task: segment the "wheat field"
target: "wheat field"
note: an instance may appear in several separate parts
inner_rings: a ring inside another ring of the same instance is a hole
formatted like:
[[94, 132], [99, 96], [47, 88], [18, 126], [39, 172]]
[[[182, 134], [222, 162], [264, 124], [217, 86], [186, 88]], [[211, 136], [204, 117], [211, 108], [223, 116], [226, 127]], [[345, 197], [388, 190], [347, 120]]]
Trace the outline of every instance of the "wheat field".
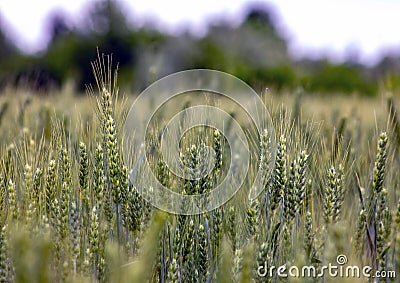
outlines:
[[[178, 215], [161, 211], [140, 194], [131, 169], [123, 159], [122, 137], [125, 119], [135, 96], [118, 91], [116, 76], [106, 56], [92, 64], [98, 85], [88, 89], [88, 96], [76, 95], [67, 87], [58, 94], [34, 95], [24, 90], [6, 89], [0, 97], [0, 221], [0, 282], [292, 282], [397, 282], [395, 275], [400, 272], [400, 237], [398, 233], [400, 222], [400, 153], [400, 120], [398, 112], [399, 96], [383, 89], [379, 97], [367, 98], [355, 96], [309, 94], [301, 92], [276, 94], [267, 92], [261, 95], [272, 118], [276, 143], [273, 147], [269, 144], [272, 132], [266, 131], [250, 136], [252, 162], [242, 188], [230, 200], [214, 210], [194, 215]], [[154, 151], [150, 160], [152, 170], [161, 184], [183, 195], [202, 194], [210, 191], [225, 177], [232, 155], [224, 134], [214, 129], [190, 130], [180, 148], [181, 160], [187, 168], [201, 169], [204, 147], [211, 147], [216, 155], [213, 169], [203, 178], [188, 180], [174, 176], [160, 154], [159, 127], [155, 126], [149, 136], [149, 148]], [[298, 276], [280, 277], [277, 272], [278, 266], [308, 266], [318, 274], [330, 263], [342, 266], [370, 266], [370, 274], [386, 274], [387, 278], [333, 276], [326, 272], [324, 276]], [[263, 182], [262, 193], [255, 199], [248, 198], [249, 185], [259, 169], [262, 174]], [[346, 265], [338, 262], [340, 255], [345, 255]], [[271, 275], [262, 273], [275, 266]], [[193, 102], [189, 96], [185, 107]]]

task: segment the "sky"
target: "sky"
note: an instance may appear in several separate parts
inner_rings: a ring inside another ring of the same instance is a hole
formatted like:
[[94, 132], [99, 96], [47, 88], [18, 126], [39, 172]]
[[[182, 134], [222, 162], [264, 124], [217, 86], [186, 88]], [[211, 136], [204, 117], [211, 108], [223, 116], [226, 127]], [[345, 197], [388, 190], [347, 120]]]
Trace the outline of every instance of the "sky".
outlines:
[[[346, 59], [347, 54], [359, 54], [359, 61], [371, 65], [376, 63], [383, 52], [400, 50], [400, 33], [398, 29], [400, 25], [400, 1], [394, 0], [279, 0], [257, 1], [269, 4], [273, 9], [277, 24], [285, 38], [289, 39], [289, 51], [295, 57], [300, 58], [305, 55], [315, 57], [323, 55], [338, 61]], [[170, 32], [179, 31], [182, 27], [189, 28], [194, 33], [201, 35], [206, 31], [206, 26], [209, 21], [225, 18], [231, 19], [234, 24], [238, 24], [243, 18], [244, 7], [248, 4], [249, 0], [204, 0], [200, 1], [162, 0], [146, 0], [130, 1], [126, 0], [122, 2], [129, 17], [138, 24], [150, 19], [160, 28]], [[75, 24], [82, 20], [82, 13], [89, 5], [91, 1], [77, 0], [38, 0], [34, 1], [18, 0], [0, 0], [0, 18], [5, 20], [8, 36], [15, 41], [19, 47], [27, 52], [34, 52], [40, 50], [46, 41], [46, 19], [51, 12], [62, 11], [71, 19], [71, 24]]]

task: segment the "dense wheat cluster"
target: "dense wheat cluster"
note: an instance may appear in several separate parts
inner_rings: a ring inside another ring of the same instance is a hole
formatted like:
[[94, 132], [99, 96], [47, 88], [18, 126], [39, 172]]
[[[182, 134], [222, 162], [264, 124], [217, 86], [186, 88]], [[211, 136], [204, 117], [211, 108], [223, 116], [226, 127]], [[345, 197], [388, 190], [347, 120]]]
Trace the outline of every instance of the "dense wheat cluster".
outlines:
[[[395, 98], [388, 98], [388, 105], [371, 119], [363, 119], [355, 115], [348, 116], [325, 105], [327, 121], [311, 120], [312, 110], [299, 94], [296, 99], [279, 102], [264, 100], [270, 109], [276, 132], [276, 146], [272, 148], [270, 142], [271, 134], [267, 129], [251, 139], [252, 144], [257, 148], [253, 165], [248, 173], [250, 181], [257, 170], [264, 172], [262, 193], [255, 199], [249, 199], [246, 189], [242, 190], [220, 208], [197, 215], [173, 215], [158, 210], [139, 194], [135, 184], [133, 168], [127, 168], [122, 158], [121, 134], [128, 103], [118, 99], [118, 87], [107, 57], [101, 57], [93, 66], [98, 85], [97, 90], [89, 89], [89, 98], [59, 97], [62, 107], [42, 102], [48, 98], [4, 95], [0, 101], [0, 189], [0, 282], [275, 282], [283, 279], [276, 275], [261, 276], [258, 271], [274, 266], [314, 266], [317, 272], [328, 263], [336, 264], [337, 255], [347, 255], [348, 264], [361, 266], [368, 265], [375, 271], [393, 271], [400, 273], [400, 238], [398, 234], [400, 223], [399, 181], [400, 163], [400, 125]], [[199, 170], [206, 145], [213, 148], [215, 156], [212, 172], [199, 179], [187, 180], [174, 177], [158, 150], [157, 131], [149, 137], [149, 151], [153, 151], [152, 167], [160, 183], [180, 193], [189, 195], [209, 192], [224, 178], [231, 154], [222, 133], [214, 128], [189, 131], [190, 138], [180, 146], [181, 161], [188, 168]], [[290, 278], [297, 282], [329, 282], [336, 279], [326, 278]], [[365, 282], [366, 278], [338, 278], [339, 282]], [[268, 174], [271, 158], [275, 158], [272, 174]], [[282, 103], [283, 107], [270, 106]]]

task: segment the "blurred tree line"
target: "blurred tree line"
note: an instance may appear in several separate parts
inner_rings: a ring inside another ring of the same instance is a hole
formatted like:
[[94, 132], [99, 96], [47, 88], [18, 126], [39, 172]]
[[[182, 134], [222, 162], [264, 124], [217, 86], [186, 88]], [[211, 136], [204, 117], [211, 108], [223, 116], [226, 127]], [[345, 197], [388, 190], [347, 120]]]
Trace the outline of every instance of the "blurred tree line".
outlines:
[[375, 67], [369, 68], [352, 61], [341, 64], [334, 64], [326, 60], [315, 60], [305, 59], [293, 61], [288, 54], [286, 40], [280, 35], [268, 8], [257, 6], [249, 8], [245, 19], [238, 27], [224, 20], [210, 25], [206, 35], [199, 38], [184, 32], [178, 35], [165, 34], [149, 25], [137, 27], [129, 23], [122, 7], [115, 0], [95, 1], [84, 15], [84, 22], [78, 26], [70, 27], [67, 23], [67, 19], [61, 14], [51, 15], [49, 32], [50, 39], [46, 49], [37, 54], [27, 55], [18, 50], [10, 40], [5, 36], [5, 32], [0, 30], [0, 88], [10, 85], [28, 87], [43, 91], [61, 87], [67, 82], [73, 82], [77, 90], [83, 90], [87, 84], [94, 84], [90, 62], [97, 57], [97, 47], [101, 53], [113, 54], [113, 61], [119, 65], [119, 83], [134, 90], [141, 90], [156, 79], [177, 71], [194, 68], [210, 68], [228, 72], [242, 79], [259, 91], [265, 87], [273, 88], [277, 91], [301, 87], [308, 92], [327, 93], [337, 92], [350, 94], [355, 92], [365, 95], [375, 95], [381, 82], [394, 89], [400, 89], [400, 58], [386, 57]]

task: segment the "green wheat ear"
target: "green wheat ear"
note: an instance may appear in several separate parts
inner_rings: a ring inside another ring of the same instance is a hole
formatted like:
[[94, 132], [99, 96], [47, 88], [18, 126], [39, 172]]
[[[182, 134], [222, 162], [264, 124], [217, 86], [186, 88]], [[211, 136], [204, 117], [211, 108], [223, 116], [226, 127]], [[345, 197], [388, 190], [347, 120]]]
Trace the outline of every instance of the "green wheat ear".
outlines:
[[28, 225], [32, 224], [36, 222], [37, 212], [36, 198], [33, 197], [34, 193], [33, 192], [33, 178], [32, 167], [28, 164], [26, 164], [24, 169], [25, 181], [25, 195], [23, 199], [23, 206], [26, 211], [26, 224]]
[[354, 238], [354, 245], [356, 252], [360, 254], [364, 244], [366, 227], [367, 221], [367, 215], [364, 209], [362, 209], [359, 214], [357, 222], [357, 229]]
[[71, 163], [70, 158], [66, 149], [62, 147], [60, 147], [59, 152], [59, 156], [60, 156], [59, 160], [60, 174], [61, 178], [60, 179], [61, 183], [65, 182], [67, 187], [70, 188], [72, 182], [71, 171]]
[[56, 176], [56, 163], [54, 159], [50, 160], [49, 165], [47, 169], [46, 181], [45, 190], [45, 205], [46, 211], [48, 218], [51, 218], [52, 210], [51, 211], [53, 200], [54, 202], [55, 196]]
[[248, 207], [246, 217], [248, 232], [248, 236], [249, 234], [250, 238], [255, 239], [258, 235], [259, 229], [258, 225], [259, 215], [259, 203], [258, 199], [255, 199], [250, 201]]
[[[200, 223], [198, 227], [197, 255], [196, 268], [197, 268], [201, 283], [202, 282], [206, 282], [209, 275], [209, 256], [208, 252], [209, 248], [208, 232], [206, 229], [205, 225], [209, 225], [205, 223]], [[208, 219], [204, 218], [204, 222], [208, 221], [206, 220]]]
[[263, 173], [262, 178], [263, 176], [263, 184], [266, 184], [267, 180], [266, 179], [266, 173], [268, 172], [269, 166], [269, 162], [271, 157], [270, 146], [271, 141], [269, 135], [268, 130], [264, 129], [264, 130], [260, 136], [260, 153], [259, 168], [262, 173]]
[[32, 185], [33, 185], [33, 176], [32, 167], [27, 163], [24, 168], [25, 182], [25, 189], [27, 193], [30, 193]]
[[77, 273], [77, 268], [79, 264], [78, 260], [80, 253], [80, 221], [77, 203], [73, 200], [70, 205], [70, 246], [72, 251], [73, 271], [75, 276]]
[[33, 180], [33, 184], [31, 192], [31, 197], [30, 197], [32, 201], [37, 207], [37, 215], [38, 217], [43, 214], [42, 213], [41, 209], [43, 204], [40, 202], [44, 201], [42, 199], [42, 183], [43, 171], [41, 168], [37, 168], [34, 175]]
[[7, 189], [8, 201], [8, 206], [7, 206], [9, 211], [8, 213], [10, 214], [12, 223], [16, 223], [18, 221], [20, 214], [19, 205], [17, 201], [16, 191], [14, 182], [10, 179], [8, 183]]
[[230, 205], [228, 210], [227, 225], [227, 230], [228, 236], [231, 242], [232, 251], [233, 255], [236, 251], [238, 247], [237, 238], [237, 229], [236, 216], [235, 207], [232, 205]]
[[301, 151], [297, 159], [295, 169], [295, 178], [296, 194], [297, 192], [295, 206], [294, 210], [296, 215], [300, 213], [302, 208], [303, 208], [305, 195], [306, 195], [306, 178], [308, 162], [309, 155], [307, 154], [305, 150]]
[[275, 167], [274, 182], [269, 193], [271, 197], [271, 201], [270, 205], [272, 211], [276, 209], [284, 198], [285, 189], [287, 181], [286, 162], [286, 138], [282, 135], [279, 139], [277, 149], [277, 154], [275, 162]]
[[118, 148], [115, 123], [113, 117], [108, 114], [106, 122], [106, 144], [108, 160], [108, 166], [109, 170], [108, 172], [110, 179], [110, 188], [113, 198], [115, 204], [120, 203], [121, 196], [120, 187], [120, 183], [119, 152]]
[[212, 244], [212, 255], [215, 260], [219, 260], [220, 251], [220, 247], [222, 239], [223, 233], [223, 212], [222, 208], [218, 208], [211, 212], [211, 215], [212, 221], [210, 229]]
[[314, 253], [314, 238], [313, 223], [312, 216], [311, 212], [308, 210], [306, 211], [305, 220], [305, 232], [304, 243], [304, 247], [308, 261], [310, 262], [311, 258]]
[[[269, 246], [267, 242], [262, 242], [258, 249], [257, 254], [257, 270], [262, 269], [264, 270], [269, 268], [267, 266], [269, 263], [269, 254], [268, 256], [269, 250]], [[261, 273], [261, 270], [260, 271]]]
[[180, 274], [180, 270], [182, 270], [178, 267], [181, 265], [179, 252], [180, 253], [181, 240], [180, 231], [178, 227], [175, 229], [175, 233], [173, 239], [172, 256], [170, 265], [168, 270], [168, 274], [167, 276], [168, 282], [175, 283], [179, 282]]
[[240, 275], [243, 265], [243, 250], [239, 248], [237, 249], [236, 249], [233, 255], [233, 259], [232, 270], [231, 272], [235, 280], [234, 281], [234, 282], [239, 281]]
[[375, 164], [374, 169], [373, 181], [372, 188], [375, 196], [376, 196], [381, 192], [383, 188], [383, 184], [385, 177], [385, 172], [387, 156], [387, 146], [388, 138], [386, 132], [384, 132], [380, 134], [377, 147], [377, 152]]
[[89, 233], [89, 262], [92, 268], [93, 272], [93, 273], [97, 278], [98, 268], [98, 264], [100, 259], [98, 258], [98, 254], [100, 242], [100, 235], [99, 230], [100, 226], [97, 208], [94, 206], [91, 212], [90, 228]]
[[332, 219], [335, 223], [339, 221], [341, 219], [342, 211], [342, 207], [344, 202], [345, 192], [345, 187], [343, 183], [344, 175], [344, 168], [342, 164], [339, 164], [336, 176], [335, 177], [335, 184], [334, 199], [334, 203]]
[[324, 219], [327, 224], [332, 222], [333, 214], [333, 209], [335, 205], [335, 201], [336, 181], [337, 179], [336, 172], [335, 168], [333, 166], [328, 170], [327, 175], [327, 183], [324, 188]]
[[79, 144], [79, 189], [80, 197], [82, 200], [82, 204], [86, 212], [87, 214], [89, 210], [89, 165], [87, 148], [85, 143], [81, 142]]
[[63, 182], [61, 187], [60, 204], [60, 219], [58, 220], [60, 223], [60, 228], [59, 226], [61, 236], [63, 240], [67, 238], [68, 232], [69, 211], [69, 200], [70, 202], [69, 190], [68, 186], [66, 182]]
[[7, 237], [7, 226], [5, 225], [1, 228], [0, 233], [0, 282], [8, 282], [10, 278], [9, 277], [9, 262], [10, 264], [8, 245], [6, 237]]
[[291, 162], [291, 163], [289, 167], [289, 171], [287, 183], [285, 187], [284, 194], [284, 202], [283, 200], [284, 205], [283, 207], [284, 211], [284, 215], [285, 219], [289, 225], [291, 225], [296, 213], [297, 197], [298, 193], [295, 178], [296, 173], [295, 173], [297, 165], [297, 161], [296, 159]]
[[102, 144], [98, 144], [95, 151], [94, 170], [94, 179], [93, 192], [95, 203], [95, 204], [99, 209], [99, 211], [102, 211], [103, 205], [104, 192], [105, 180], [103, 166], [103, 149], [101, 145]]
[[385, 231], [386, 227], [384, 226], [383, 221], [379, 221], [378, 224], [377, 234], [376, 245], [377, 260], [378, 268], [381, 272], [386, 270], [386, 265], [385, 246]]
[[223, 165], [223, 156], [222, 147], [221, 134], [218, 129], [215, 129], [214, 133], [213, 134], [213, 146], [215, 153], [215, 166], [214, 171], [215, 169], [216, 175], [220, 171]]

